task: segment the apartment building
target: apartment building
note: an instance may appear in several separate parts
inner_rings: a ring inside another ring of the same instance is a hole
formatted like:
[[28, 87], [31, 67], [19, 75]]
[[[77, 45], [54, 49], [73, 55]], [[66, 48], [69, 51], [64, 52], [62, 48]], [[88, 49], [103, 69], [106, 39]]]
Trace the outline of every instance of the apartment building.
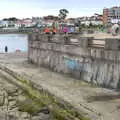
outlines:
[[104, 8], [103, 11], [103, 21], [104, 25], [112, 24], [113, 22], [113, 24], [116, 23], [120, 23], [120, 7], [115, 7], [117, 6], [110, 8]]

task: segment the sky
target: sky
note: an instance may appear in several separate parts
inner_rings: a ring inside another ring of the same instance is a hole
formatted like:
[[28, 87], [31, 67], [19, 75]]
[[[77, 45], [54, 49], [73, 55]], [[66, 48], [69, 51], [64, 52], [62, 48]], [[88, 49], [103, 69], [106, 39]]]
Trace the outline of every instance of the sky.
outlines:
[[56, 17], [59, 13], [59, 10], [64, 8], [68, 10], [69, 12], [68, 17], [74, 17], [89, 16], [94, 15], [94, 13], [102, 14], [102, 12], [103, 8], [108, 7], [108, 8], [114, 6], [120, 6], [120, 4], [119, 0], [0, 0], [0, 19], [12, 17], [23, 18], [31, 18], [32, 16], [36, 17], [40, 17], [48, 15], [56, 15]]

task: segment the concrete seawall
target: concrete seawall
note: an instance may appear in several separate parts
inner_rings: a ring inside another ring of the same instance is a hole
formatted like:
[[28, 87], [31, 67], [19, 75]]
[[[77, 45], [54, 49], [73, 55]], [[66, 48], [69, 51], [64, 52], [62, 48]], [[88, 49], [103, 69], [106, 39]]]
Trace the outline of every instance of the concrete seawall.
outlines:
[[29, 35], [29, 40], [28, 49], [29, 47], [28, 56], [29, 62], [42, 66], [49, 68], [56, 72], [64, 73], [65, 74], [69, 74], [78, 79], [87, 81], [88, 82], [105, 87], [110, 88], [114, 88], [119, 89], [120, 87], [120, 49], [120, 40], [118, 39], [106, 39], [96, 40], [93, 38], [89, 38], [81, 37], [77, 35], [76, 36], [72, 35], [66, 36], [68, 35], [57, 35], [53, 36], [49, 35], [43, 35], [34, 33]]

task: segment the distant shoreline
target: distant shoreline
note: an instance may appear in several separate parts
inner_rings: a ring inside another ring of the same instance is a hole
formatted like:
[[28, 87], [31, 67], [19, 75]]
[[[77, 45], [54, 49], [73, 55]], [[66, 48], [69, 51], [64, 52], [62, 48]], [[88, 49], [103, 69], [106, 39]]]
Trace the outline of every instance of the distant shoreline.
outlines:
[[0, 32], [0, 34], [29, 34], [31, 33], [25, 32]]

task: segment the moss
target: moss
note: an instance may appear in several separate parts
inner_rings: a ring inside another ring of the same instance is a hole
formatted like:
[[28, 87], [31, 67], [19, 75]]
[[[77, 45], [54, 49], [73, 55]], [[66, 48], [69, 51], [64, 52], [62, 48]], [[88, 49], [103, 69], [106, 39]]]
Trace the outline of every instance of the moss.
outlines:
[[75, 110], [70, 110], [60, 109], [56, 109], [58, 110], [54, 110], [53, 113], [54, 118], [58, 120], [91, 120], [88, 118], [84, 117], [78, 113], [76, 112], [73, 111]]
[[83, 115], [77, 111], [73, 109], [72, 108], [72, 107], [63, 101], [56, 98], [50, 95], [45, 91], [39, 91], [35, 89], [34, 88], [32, 84], [28, 81], [24, 79], [19, 77], [19, 81], [23, 84], [26, 89], [27, 93], [26, 94], [27, 101], [21, 102], [19, 104], [19, 110], [25, 112], [27, 112], [33, 115], [39, 113], [42, 108], [43, 110], [43, 107], [49, 108], [48, 109], [50, 112], [52, 116], [52, 120], [90, 120], [90, 119], [83, 117]]
[[25, 100], [27, 101], [23, 101], [18, 103], [19, 107], [19, 111], [26, 112], [33, 115], [38, 113], [42, 110], [40, 109], [43, 109], [44, 105], [42, 103], [38, 103], [30, 99]]

